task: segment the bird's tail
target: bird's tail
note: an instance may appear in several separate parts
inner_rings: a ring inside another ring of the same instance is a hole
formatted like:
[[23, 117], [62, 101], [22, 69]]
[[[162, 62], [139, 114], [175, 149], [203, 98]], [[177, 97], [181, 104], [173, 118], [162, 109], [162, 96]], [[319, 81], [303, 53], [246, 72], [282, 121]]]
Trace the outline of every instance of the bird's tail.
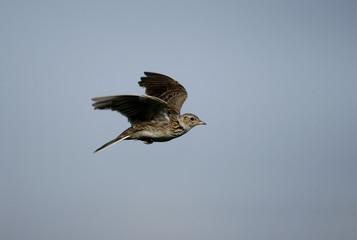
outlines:
[[93, 152], [95, 153], [100, 151], [114, 144], [126, 139], [130, 137], [130, 135], [122, 134], [120, 135], [114, 139], [108, 142]]

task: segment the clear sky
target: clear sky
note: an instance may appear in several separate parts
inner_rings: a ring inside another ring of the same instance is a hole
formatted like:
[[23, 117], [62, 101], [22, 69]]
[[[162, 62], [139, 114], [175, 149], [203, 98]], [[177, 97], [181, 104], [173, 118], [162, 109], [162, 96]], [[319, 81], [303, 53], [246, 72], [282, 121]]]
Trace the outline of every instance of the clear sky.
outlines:
[[[355, 240], [357, 235], [357, 7], [356, 1], [131, 1], [0, 1], [0, 98], [1, 104], [0, 131], [0, 239], [53, 240], [101, 239], [150, 240], [263, 240], [339, 239]], [[172, 76], [186, 87], [189, 96], [182, 110], [199, 116], [208, 125], [196, 127], [184, 136], [166, 143], [144, 144], [138, 141], [124, 141], [93, 155], [95, 149], [118, 135], [129, 126], [127, 119], [116, 112], [93, 110], [91, 97], [116, 94], [143, 94], [144, 90], [137, 83], [145, 70]]]

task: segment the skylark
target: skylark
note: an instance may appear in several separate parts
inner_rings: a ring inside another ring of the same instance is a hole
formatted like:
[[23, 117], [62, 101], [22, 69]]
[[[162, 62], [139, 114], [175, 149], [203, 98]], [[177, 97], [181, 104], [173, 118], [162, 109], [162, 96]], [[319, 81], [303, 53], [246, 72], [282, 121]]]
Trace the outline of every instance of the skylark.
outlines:
[[169, 77], [158, 73], [145, 72], [146, 77], [141, 77], [141, 81], [138, 82], [140, 86], [146, 88], [146, 95], [118, 95], [93, 98], [94, 103], [91, 105], [96, 109], [109, 109], [119, 112], [128, 118], [131, 126], [114, 139], [94, 151], [97, 152], [114, 144], [123, 140], [139, 140], [143, 141], [147, 144], [151, 144], [154, 142], [165, 142], [180, 136], [186, 133], [192, 128], [198, 125], [207, 125], [193, 114], [186, 113], [180, 116], [180, 111], [183, 104], [187, 98], [187, 94], [186, 90], [180, 83]]

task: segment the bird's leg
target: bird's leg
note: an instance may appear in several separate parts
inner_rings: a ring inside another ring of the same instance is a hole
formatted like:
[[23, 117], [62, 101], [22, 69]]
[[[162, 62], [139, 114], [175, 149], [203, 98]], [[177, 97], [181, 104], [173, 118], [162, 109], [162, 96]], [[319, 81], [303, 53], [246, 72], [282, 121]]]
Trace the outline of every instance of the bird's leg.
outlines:
[[148, 138], [149, 139], [145, 139], [144, 142], [146, 144], [152, 144], [154, 141], [152, 139]]

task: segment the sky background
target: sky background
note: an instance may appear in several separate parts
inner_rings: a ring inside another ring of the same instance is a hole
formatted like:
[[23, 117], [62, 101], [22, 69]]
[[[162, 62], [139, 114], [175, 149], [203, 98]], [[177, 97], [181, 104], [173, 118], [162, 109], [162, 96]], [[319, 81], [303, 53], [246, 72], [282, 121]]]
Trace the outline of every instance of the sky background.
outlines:
[[[0, 100], [1, 104], [0, 131], [0, 240], [55, 240], [94, 239], [157, 240], [237, 240], [269, 240], [334, 239], [355, 240], [357, 235], [357, 7], [356, 1], [180, 1], [0, 1]], [[208, 125], [196, 127], [187, 134], [170, 142], [146, 145], [139, 141], [124, 141], [93, 155], [95, 149], [118, 135], [130, 125], [125, 118], [116, 112], [93, 110], [91, 98], [115, 94], [145, 94], [137, 84], [144, 71], [159, 72], [173, 77], [185, 86], [189, 96], [181, 111], [197, 114]]]

